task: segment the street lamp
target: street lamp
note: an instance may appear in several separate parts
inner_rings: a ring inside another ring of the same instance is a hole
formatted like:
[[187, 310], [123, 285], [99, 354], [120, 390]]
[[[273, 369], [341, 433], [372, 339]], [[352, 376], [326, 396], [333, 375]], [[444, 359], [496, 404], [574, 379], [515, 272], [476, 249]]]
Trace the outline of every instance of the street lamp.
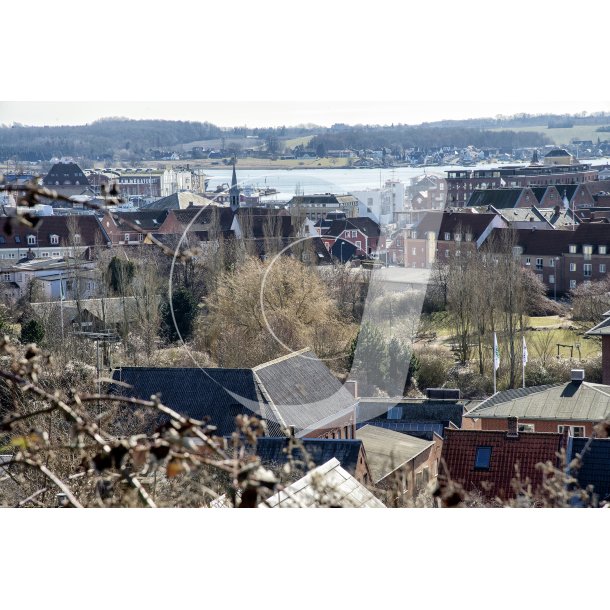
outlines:
[[556, 256], [554, 260], [555, 261], [554, 278], [554, 300], [557, 301], [557, 288], [558, 274], [559, 264], [560, 258]]

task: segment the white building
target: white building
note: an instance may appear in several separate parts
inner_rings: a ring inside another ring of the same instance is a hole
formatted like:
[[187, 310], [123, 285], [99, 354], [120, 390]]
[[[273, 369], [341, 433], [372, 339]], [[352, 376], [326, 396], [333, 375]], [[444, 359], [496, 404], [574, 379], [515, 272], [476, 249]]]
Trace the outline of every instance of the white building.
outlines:
[[387, 179], [383, 188], [367, 189], [359, 191], [352, 191], [351, 194], [358, 199], [359, 205], [359, 217], [368, 217], [382, 225], [396, 222], [396, 215], [405, 210], [405, 185], [399, 180], [395, 180]]

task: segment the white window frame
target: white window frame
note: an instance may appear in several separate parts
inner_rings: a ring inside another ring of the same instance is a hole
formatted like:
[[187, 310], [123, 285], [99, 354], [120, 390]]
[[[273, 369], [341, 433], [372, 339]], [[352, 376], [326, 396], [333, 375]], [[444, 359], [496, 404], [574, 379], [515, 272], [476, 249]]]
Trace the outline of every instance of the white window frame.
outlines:
[[[585, 437], [586, 433], [585, 426], [574, 426], [558, 425], [557, 429], [560, 434], [564, 433], [566, 428], [569, 428], [570, 432], [570, 435], [576, 438], [580, 438]], [[575, 432], [577, 429], [583, 433], [577, 436]]]
[[601, 263], [600, 265], [599, 263], [599, 273], [606, 273], [606, 265], [605, 263]]
[[576, 263], [570, 263], [569, 270], [571, 272], [575, 272], [576, 270]]
[[27, 245], [36, 245], [36, 236], [34, 235], [27, 235]]
[[535, 424], [527, 423], [518, 423], [518, 432], [535, 432]]

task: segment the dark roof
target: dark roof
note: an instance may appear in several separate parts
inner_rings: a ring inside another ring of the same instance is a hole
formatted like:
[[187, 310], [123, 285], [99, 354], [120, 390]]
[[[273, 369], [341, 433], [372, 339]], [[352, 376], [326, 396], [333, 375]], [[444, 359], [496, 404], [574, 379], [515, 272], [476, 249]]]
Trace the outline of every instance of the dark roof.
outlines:
[[[333, 458], [337, 458], [342, 467], [352, 475], [355, 475], [362, 446], [362, 441], [354, 439], [314, 439], [305, 438], [299, 440], [312, 462], [318, 467]], [[288, 460], [288, 449], [290, 441], [287, 437], [264, 437], [258, 439], [255, 452], [260, 458], [262, 463], [266, 465], [284, 465]], [[305, 462], [302, 449], [298, 445], [292, 449], [292, 460]]]
[[[183, 415], [199, 420], [209, 417], [211, 424], [217, 427], [216, 435], [229, 437], [235, 430], [235, 417], [240, 414], [252, 414], [266, 419], [266, 407], [251, 369], [195, 368], [163, 368], [125, 367], [113, 371], [112, 379], [129, 384], [133, 388], [127, 389], [117, 385], [112, 389], [115, 393], [133, 396], [143, 399], [148, 399], [154, 394], [159, 394], [162, 402]], [[270, 418], [268, 425], [271, 434], [282, 434], [274, 423], [274, 418]]]
[[210, 205], [203, 208], [197, 207], [178, 210], [172, 210], [171, 213], [180, 224], [184, 225], [185, 229], [192, 221], [193, 223], [188, 230], [197, 230], [201, 228], [209, 229], [211, 224], [216, 224], [219, 231], [225, 233], [231, 230], [234, 216], [234, 212], [229, 207], [223, 207]]
[[181, 191], [152, 202], [142, 207], [145, 209], [154, 209], [156, 210], [163, 209], [167, 210], [172, 209], [187, 209], [190, 207], [204, 206], [210, 204], [210, 200], [195, 193], [187, 191]]
[[277, 210], [268, 208], [254, 207], [247, 208], [238, 208], [236, 215], [242, 232], [247, 233], [246, 237], [253, 237], [260, 239], [277, 235], [283, 238], [294, 237], [298, 231], [298, 227], [294, 226], [293, 218], [283, 210]]
[[473, 191], [467, 203], [468, 207], [486, 207], [491, 205], [497, 209], [503, 209], [516, 207], [518, 201], [525, 188], [502, 188], [500, 189], [478, 189]]
[[[610, 438], [593, 438], [589, 444], [590, 439], [569, 437], [566, 450], [566, 460], [569, 464], [578, 452], [582, 458], [582, 466], [572, 474], [578, 481], [580, 488], [584, 489], [589, 485], [593, 486], [593, 492], [597, 497], [599, 501], [610, 499]], [[586, 452], [582, 450], [587, 446]]]
[[[558, 433], [520, 433], [515, 437], [511, 437], [504, 431], [466, 430], [446, 429], [442, 450], [441, 473], [464, 486], [467, 491], [478, 490], [484, 495], [491, 498], [498, 496], [502, 498], [515, 497], [511, 482], [515, 477], [515, 464], [519, 465], [520, 477], [522, 481], [529, 479], [534, 493], [542, 485], [543, 474], [536, 464], [550, 462], [558, 466], [560, 461], [557, 455], [562, 445], [562, 435]], [[475, 456], [479, 447], [491, 447], [489, 470], [475, 469]]]
[[571, 156], [571, 155], [567, 150], [560, 148], [555, 148], [557, 149], [553, 149], [544, 155], [545, 158]]
[[325, 364], [308, 348], [255, 367], [253, 371], [262, 384], [265, 399], [272, 404], [285, 426], [295, 426], [296, 431], [302, 435], [314, 426], [325, 420], [332, 421], [341, 413], [347, 412], [355, 406], [357, 401], [332, 374]]
[[43, 180], [43, 184], [48, 187], [67, 185], [89, 186], [89, 182], [85, 174], [77, 164], [73, 163], [55, 163]]
[[[606, 223], [582, 223], [576, 225], [574, 230], [567, 229], [554, 231], [550, 230], [524, 229], [516, 229], [516, 243], [522, 248], [525, 255], [560, 255], [569, 253], [569, 245], [577, 245], [577, 253], [582, 253], [582, 245], [610, 245], [610, 232]], [[499, 237], [501, 229], [494, 229], [490, 235], [492, 242], [494, 237]]]
[[357, 230], [370, 237], [380, 237], [380, 225], [367, 217], [357, 217], [359, 218], [335, 219], [332, 222], [325, 232], [326, 235], [335, 236], [339, 236], [344, 230]]
[[[5, 237], [4, 242], [0, 241], [0, 248], [21, 248], [56, 247], [65, 246], [71, 244], [70, 227], [71, 222], [75, 222], [79, 233], [81, 246], [92, 246], [97, 244], [106, 244], [111, 241], [95, 215], [88, 214], [69, 216], [42, 216], [34, 229], [12, 222], [10, 218], [0, 216], [0, 234]], [[27, 238], [30, 234], [36, 236], [36, 244], [28, 245]], [[60, 244], [51, 244], [51, 235], [58, 235]]]
[[338, 195], [330, 193], [325, 194], [299, 195], [294, 196], [288, 203], [288, 205], [307, 205], [317, 203], [327, 203], [336, 204], [355, 203], [359, 200], [352, 195]]
[[411, 422], [421, 422], [436, 423], [453, 422], [457, 427], [461, 427], [464, 410], [464, 401], [442, 401], [423, 399], [383, 400], [371, 398], [361, 398], [357, 410], [359, 422], [369, 421], [373, 424], [377, 421], [402, 423]]
[[126, 231], [129, 231], [131, 227], [123, 222], [127, 221], [134, 224], [146, 232], [158, 230], [165, 220], [169, 212], [168, 210], [140, 210], [132, 212], [114, 212], [113, 215], [115, 222], [119, 228], [125, 228]]
[[357, 401], [330, 372], [311, 350], [305, 349], [264, 364], [253, 369], [124, 367], [113, 372], [113, 379], [127, 383], [134, 388], [127, 390], [115, 385], [111, 391], [147, 399], [154, 394], [159, 394], [163, 403], [182, 414], [195, 419], [202, 419], [209, 415], [211, 424], [217, 426], [217, 435], [228, 436], [235, 431], [235, 416], [239, 414], [253, 414], [266, 420], [270, 436], [281, 436], [286, 426], [294, 426], [297, 435], [302, 436], [308, 432], [349, 413]]
[[453, 212], [447, 211], [445, 212], [427, 212], [418, 224], [416, 228], [419, 237], [423, 237], [424, 233], [431, 232], [438, 236], [448, 233], [454, 234], [458, 229], [464, 232], [470, 232], [475, 240], [484, 232], [497, 214], [488, 213]]

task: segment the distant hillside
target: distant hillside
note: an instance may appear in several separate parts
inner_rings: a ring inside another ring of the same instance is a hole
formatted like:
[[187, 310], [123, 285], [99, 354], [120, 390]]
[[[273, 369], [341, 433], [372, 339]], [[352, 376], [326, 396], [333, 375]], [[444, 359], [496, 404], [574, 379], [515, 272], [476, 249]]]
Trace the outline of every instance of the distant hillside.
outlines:
[[169, 121], [165, 120], [132, 120], [111, 118], [80, 126], [62, 126], [40, 127], [22, 126], [0, 127], [0, 159], [13, 158], [26, 161], [48, 160], [53, 157], [85, 157], [91, 159], [111, 158], [118, 151], [129, 151], [138, 155], [151, 148], [165, 148], [188, 142], [219, 138], [223, 133], [219, 127], [207, 122]]
[[460, 127], [398, 126], [389, 127], [368, 126], [328, 132], [315, 136], [309, 145], [315, 149], [321, 148], [326, 150], [341, 149], [372, 149], [385, 147], [391, 150], [417, 148], [426, 149], [445, 146], [460, 148], [472, 145], [480, 148], [485, 147], [504, 149], [511, 149], [519, 147], [540, 147], [551, 142], [542, 133], [534, 132], [495, 131]]

